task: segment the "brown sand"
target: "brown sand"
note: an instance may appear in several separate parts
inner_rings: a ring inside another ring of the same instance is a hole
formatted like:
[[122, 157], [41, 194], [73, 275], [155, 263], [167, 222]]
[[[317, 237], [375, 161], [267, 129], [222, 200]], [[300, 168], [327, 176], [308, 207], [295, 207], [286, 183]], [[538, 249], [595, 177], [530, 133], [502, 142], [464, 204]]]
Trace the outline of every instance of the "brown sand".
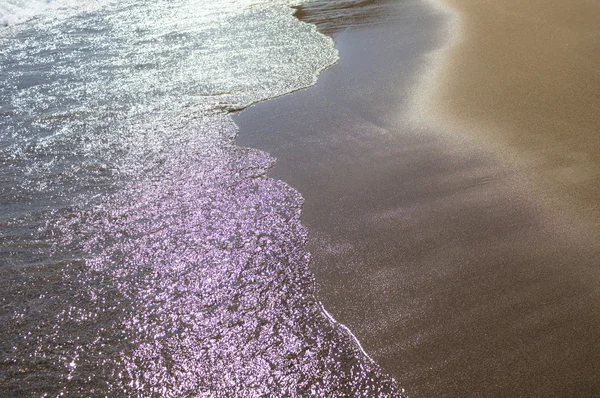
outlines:
[[415, 0], [394, 3], [399, 16], [383, 25], [369, 25], [339, 32], [335, 41], [340, 53], [340, 63], [323, 73], [315, 87], [256, 105], [235, 117], [240, 129], [238, 144], [264, 149], [279, 159], [271, 174], [297, 188], [306, 199], [302, 218], [309, 231], [309, 243], [319, 296], [329, 312], [352, 330], [368, 353], [414, 397], [538, 396], [543, 397], [596, 396], [600, 390], [600, 248], [588, 239], [584, 224], [567, 228], [547, 206], [527, 183], [529, 170], [516, 168], [482, 143], [465, 147], [463, 139], [432, 129], [418, 128], [398, 116], [410, 106], [418, 72], [427, 66], [427, 55], [443, 44], [438, 35], [444, 25], [444, 17]]
[[457, 122], [471, 132], [508, 148], [523, 166], [529, 168], [535, 175], [535, 179], [550, 196], [558, 194], [589, 216], [594, 217], [596, 225], [600, 227], [600, 2], [592, 0], [513, 0], [493, 1], [471, 0], [443, 0], [460, 14], [460, 38], [441, 58], [433, 88], [430, 93], [436, 113], [446, 115], [437, 121], [439, 125], [450, 125]]

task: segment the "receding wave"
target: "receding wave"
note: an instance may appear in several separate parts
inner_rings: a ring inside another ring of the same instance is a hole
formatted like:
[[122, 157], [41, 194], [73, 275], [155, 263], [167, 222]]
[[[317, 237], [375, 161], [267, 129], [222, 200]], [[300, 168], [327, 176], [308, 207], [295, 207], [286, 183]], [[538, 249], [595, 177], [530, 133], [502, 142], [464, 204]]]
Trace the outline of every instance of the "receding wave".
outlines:
[[319, 72], [338, 59], [332, 40], [318, 33], [314, 26], [299, 22], [286, 4], [254, 1], [127, 0], [107, 3], [91, 13], [71, 13], [39, 23], [25, 24], [1, 38], [0, 62], [5, 66], [0, 84], [0, 128], [0, 187], [2, 191], [0, 289], [6, 298], [0, 310], [1, 355], [3, 367], [0, 389], [12, 395], [212, 396], [317, 395], [397, 396], [397, 384], [368, 359], [348, 330], [325, 315], [316, 299], [305, 246], [306, 233], [299, 221], [302, 198], [297, 191], [264, 175], [275, 161], [266, 153], [233, 145], [238, 130], [228, 113], [313, 84]]

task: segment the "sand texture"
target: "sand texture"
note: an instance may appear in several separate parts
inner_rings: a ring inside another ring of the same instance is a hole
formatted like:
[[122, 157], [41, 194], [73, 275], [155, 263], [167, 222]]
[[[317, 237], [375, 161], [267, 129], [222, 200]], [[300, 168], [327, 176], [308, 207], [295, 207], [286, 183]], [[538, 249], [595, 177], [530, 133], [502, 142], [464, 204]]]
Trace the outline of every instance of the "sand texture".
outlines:
[[[340, 13], [318, 9], [320, 22], [335, 35], [340, 61], [321, 75], [315, 87], [251, 107], [235, 118], [240, 126], [239, 144], [266, 150], [279, 160], [270, 174], [296, 187], [305, 199], [302, 218], [307, 228], [319, 299], [333, 316], [352, 330], [368, 353], [414, 397], [596, 396], [600, 388], [600, 269], [600, 246], [592, 230], [597, 182], [594, 131], [597, 121], [593, 84], [576, 78], [593, 67], [589, 53], [578, 63], [566, 56], [551, 55], [560, 41], [544, 42], [554, 28], [514, 19], [515, 27], [506, 28], [498, 19], [505, 17], [492, 2], [473, 3], [489, 21], [472, 18], [485, 29], [495, 26], [497, 39], [476, 37], [466, 12], [457, 31], [448, 30], [448, 19], [443, 9], [432, 9], [420, 1], [393, 2], [396, 16], [379, 25], [367, 16], [330, 20]], [[429, 117], [432, 123], [415, 124], [408, 114], [416, 96], [430, 95], [430, 106], [421, 106], [422, 121]], [[549, 8], [537, 18], [558, 22], [570, 14]], [[490, 67], [474, 62], [487, 51], [491, 54]], [[579, 209], [588, 217], [572, 218], [569, 207]], [[508, 55], [511, 42], [525, 55]], [[345, 30], [349, 20], [370, 21]], [[436, 70], [424, 88], [422, 72], [428, 73]], [[303, 17], [317, 22], [310, 9], [304, 9]], [[554, 60], [537, 64], [533, 60], [544, 55]], [[557, 70], [572, 80], [568, 83], [555, 77]], [[571, 29], [584, 29], [575, 15]], [[471, 48], [480, 38], [484, 49]], [[588, 31], [594, 28], [590, 10], [588, 22]], [[449, 38], [447, 32], [463, 34]]]
[[600, 2], [587, 0], [561, 1], [520, 1], [443, 0], [458, 12], [459, 28], [458, 40], [443, 52], [436, 66], [436, 78], [428, 92], [439, 126], [461, 126], [460, 133], [474, 135], [493, 144], [502, 146], [519, 164], [532, 172], [534, 179], [546, 196], [558, 195], [567, 204], [594, 218], [597, 226], [600, 218]]

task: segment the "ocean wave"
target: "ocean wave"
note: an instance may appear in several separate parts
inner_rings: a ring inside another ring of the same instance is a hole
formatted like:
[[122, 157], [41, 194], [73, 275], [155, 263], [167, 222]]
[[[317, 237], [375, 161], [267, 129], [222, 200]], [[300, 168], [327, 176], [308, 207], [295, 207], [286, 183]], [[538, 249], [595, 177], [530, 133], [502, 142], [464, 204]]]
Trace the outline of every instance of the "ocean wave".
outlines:
[[6, 26], [18, 24], [29, 20], [39, 15], [59, 10], [74, 9], [79, 8], [87, 2], [72, 0], [0, 0], [0, 26]]
[[51, 395], [188, 396], [395, 396], [397, 384], [371, 363], [349, 331], [325, 315], [314, 295], [314, 281], [307, 262], [306, 233], [299, 220], [302, 196], [284, 183], [265, 176], [275, 160], [266, 153], [234, 145], [237, 129], [229, 112], [315, 84], [318, 73], [335, 62], [338, 56], [331, 39], [319, 34], [314, 26], [299, 22], [285, 1], [129, 0], [81, 3], [84, 10], [101, 5], [95, 12], [80, 12], [81, 8], [68, 8], [68, 0], [22, 6], [20, 21], [55, 7], [66, 7], [69, 18], [47, 18], [7, 30], [0, 55], [4, 79], [0, 80], [0, 97], [8, 99], [0, 108], [0, 191], [4, 209], [0, 212], [1, 244], [10, 251], [8, 263], [0, 265], [0, 290], [8, 297], [26, 297], [0, 306], [0, 334], [7, 337], [0, 346], [0, 359], [10, 377], [0, 381], [0, 389], [18, 397], [35, 390]]

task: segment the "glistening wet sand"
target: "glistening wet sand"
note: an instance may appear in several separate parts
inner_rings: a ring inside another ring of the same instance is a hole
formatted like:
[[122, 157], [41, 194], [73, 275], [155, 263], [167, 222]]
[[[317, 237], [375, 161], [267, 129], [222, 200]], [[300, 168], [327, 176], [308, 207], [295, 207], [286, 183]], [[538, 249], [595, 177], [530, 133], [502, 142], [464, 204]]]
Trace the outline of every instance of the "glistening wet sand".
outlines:
[[454, 131], [469, 134], [504, 150], [506, 157], [531, 171], [532, 183], [557, 206], [567, 206], [583, 214], [586, 219], [593, 217], [596, 227], [600, 229], [600, 2], [585, 0], [563, 1], [530, 1], [510, 0], [497, 2], [473, 0], [442, 0], [458, 12], [458, 34], [451, 46], [438, 54], [429, 80], [421, 93], [417, 106], [422, 120], [440, 128], [455, 127]]
[[547, 206], [530, 184], [530, 172], [504, 160], [484, 141], [446, 134], [434, 129], [417, 127], [401, 117], [413, 102], [412, 93], [420, 77], [418, 72], [428, 66], [428, 53], [442, 46], [446, 17], [416, 1], [394, 3], [400, 16], [382, 25], [372, 24], [339, 32], [335, 37], [340, 54], [339, 63], [319, 76], [317, 86], [252, 107], [235, 117], [240, 127], [239, 145], [263, 148], [279, 159], [271, 175], [292, 184], [306, 198], [302, 218], [309, 231], [309, 243], [319, 296], [330, 313], [354, 332], [368, 353], [414, 397], [549, 396], [594, 396], [600, 389], [600, 269], [600, 249], [589, 240], [586, 225], [574, 225]]

